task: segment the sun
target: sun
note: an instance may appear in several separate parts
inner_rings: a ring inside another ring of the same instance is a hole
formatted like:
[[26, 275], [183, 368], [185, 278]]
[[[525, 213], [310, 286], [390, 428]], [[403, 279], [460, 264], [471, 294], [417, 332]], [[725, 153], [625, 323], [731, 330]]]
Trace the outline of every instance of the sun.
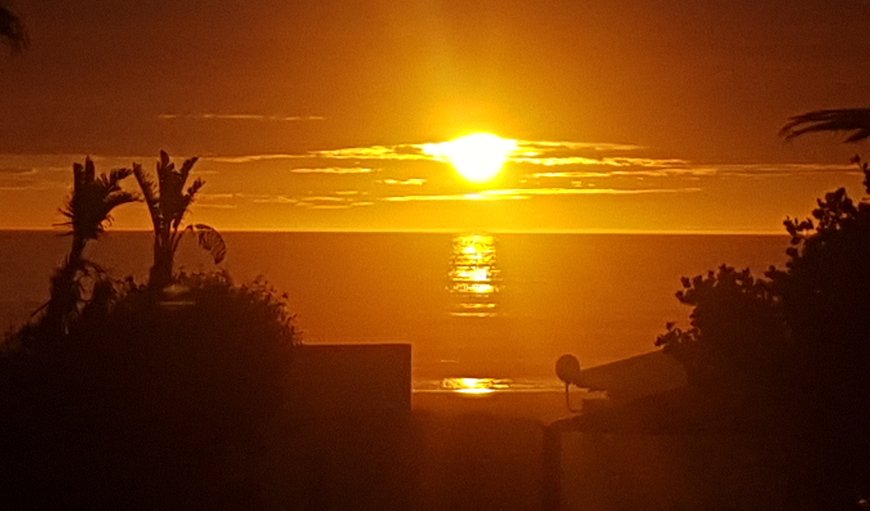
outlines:
[[491, 133], [475, 133], [448, 142], [424, 144], [423, 149], [424, 153], [443, 161], [449, 161], [463, 177], [472, 182], [483, 182], [488, 181], [497, 175], [509, 157], [517, 148], [517, 140], [505, 139]]

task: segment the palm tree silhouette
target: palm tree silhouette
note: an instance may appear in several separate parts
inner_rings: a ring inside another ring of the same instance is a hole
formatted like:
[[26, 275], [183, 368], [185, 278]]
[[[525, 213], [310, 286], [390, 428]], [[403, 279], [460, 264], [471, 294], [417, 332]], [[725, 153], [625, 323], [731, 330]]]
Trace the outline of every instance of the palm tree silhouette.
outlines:
[[4, 5], [0, 5], [0, 40], [11, 47], [15, 51], [20, 51], [26, 49], [29, 44], [29, 38], [27, 32], [21, 19], [12, 9]]
[[789, 120], [780, 131], [780, 135], [787, 140], [809, 133], [828, 131], [841, 131], [852, 132], [844, 141], [851, 143], [858, 142], [870, 138], [870, 108], [847, 108], [845, 109], [829, 109], [813, 111], [793, 116]]
[[185, 190], [189, 175], [198, 158], [194, 157], [184, 161], [180, 169], [176, 170], [175, 165], [165, 151], [161, 151], [156, 167], [157, 180], [156, 185], [151, 176], [147, 175], [140, 164], [134, 163], [133, 172], [141, 189], [151, 217], [154, 232], [153, 263], [150, 273], [148, 286], [153, 291], [162, 290], [171, 283], [175, 253], [185, 233], [189, 231], [195, 232], [200, 246], [209, 252], [216, 264], [221, 262], [226, 256], [226, 246], [221, 235], [212, 227], [202, 224], [195, 224], [179, 230], [184, 216], [198, 193], [204, 184], [203, 180], [198, 178]]
[[90, 158], [86, 158], [84, 165], [77, 163], [73, 165], [74, 184], [72, 194], [60, 212], [69, 220], [62, 224], [69, 227], [68, 235], [72, 236], [71, 248], [63, 266], [57, 270], [51, 279], [50, 294], [45, 319], [53, 331], [68, 332], [70, 322], [78, 315], [79, 305], [82, 300], [82, 287], [79, 281], [79, 276], [99, 267], [84, 258], [84, 251], [88, 241], [97, 239], [112, 220], [111, 211], [118, 206], [138, 200], [136, 196], [122, 189], [119, 183], [133, 173], [130, 169], [119, 169], [97, 176], [94, 163]]

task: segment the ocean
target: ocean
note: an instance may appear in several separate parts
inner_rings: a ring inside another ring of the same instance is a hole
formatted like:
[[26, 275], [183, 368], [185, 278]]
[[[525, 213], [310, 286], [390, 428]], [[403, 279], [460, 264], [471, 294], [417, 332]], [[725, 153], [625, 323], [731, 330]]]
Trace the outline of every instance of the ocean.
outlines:
[[[262, 276], [287, 296], [305, 343], [356, 343], [407, 342], [413, 345], [414, 387], [419, 390], [436, 388], [449, 378], [484, 378], [511, 382], [514, 387], [560, 386], [553, 369], [557, 357], [570, 352], [588, 367], [655, 350], [654, 341], [668, 320], [686, 323], [689, 310], [674, 298], [681, 276], [694, 276], [724, 263], [761, 272], [770, 265], [785, 263], [786, 236], [728, 235], [408, 233], [333, 233], [225, 232], [229, 255], [223, 265], [238, 283]], [[67, 251], [69, 239], [54, 232], [0, 231], [0, 327], [19, 324], [47, 298], [48, 277]], [[144, 279], [151, 259], [149, 232], [109, 232], [101, 241], [89, 245], [87, 256], [118, 277], [132, 274]], [[215, 268], [190, 238], [180, 250], [178, 264], [189, 271]]]

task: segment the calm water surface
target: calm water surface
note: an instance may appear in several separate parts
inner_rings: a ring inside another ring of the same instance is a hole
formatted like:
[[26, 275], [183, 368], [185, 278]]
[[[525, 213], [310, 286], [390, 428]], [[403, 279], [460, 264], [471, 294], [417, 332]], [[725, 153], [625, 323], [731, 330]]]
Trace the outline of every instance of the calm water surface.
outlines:
[[[783, 264], [786, 240], [783, 236], [706, 235], [444, 234], [348, 233], [227, 233], [229, 255], [225, 265], [238, 282], [264, 275], [280, 290], [290, 293], [290, 304], [306, 342], [412, 342], [416, 389], [439, 388], [447, 377], [488, 378], [483, 385], [510, 383], [514, 389], [534, 388], [544, 381], [557, 387], [552, 367], [559, 354], [574, 353], [586, 367], [653, 350], [653, 342], [667, 320], [685, 320], [688, 310], [673, 298], [681, 276], [697, 274], [725, 263], [761, 271], [771, 264]], [[0, 232], [0, 318], [5, 326], [20, 321], [46, 298], [49, 273], [64, 255], [69, 239], [50, 232]], [[113, 233], [90, 247], [90, 257], [120, 276], [132, 273], [144, 278], [149, 264], [150, 240], [148, 233]], [[180, 263], [189, 270], [210, 268], [207, 258], [191, 244], [181, 249]]]

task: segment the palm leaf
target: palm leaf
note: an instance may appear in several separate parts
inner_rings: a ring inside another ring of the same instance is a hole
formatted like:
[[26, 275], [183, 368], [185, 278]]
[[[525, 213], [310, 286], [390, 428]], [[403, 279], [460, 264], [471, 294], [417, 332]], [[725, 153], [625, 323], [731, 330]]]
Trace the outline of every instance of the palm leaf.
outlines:
[[87, 156], [85, 161], [84, 170], [84, 178], [85, 182], [89, 183], [94, 182], [96, 174], [95, 164], [91, 158]]
[[142, 192], [145, 202], [148, 207], [153, 226], [156, 232], [161, 224], [161, 213], [159, 207], [159, 197], [157, 188], [154, 182], [145, 172], [140, 163], [134, 163], [132, 171]]
[[181, 188], [183, 188], [193, 167], [196, 163], [198, 161], [198, 157], [193, 157], [184, 161], [183, 165], [179, 172], [181, 177]]
[[844, 141], [850, 143], [858, 142], [870, 138], [870, 108], [850, 108], [848, 109], [830, 109], [813, 111], [791, 117], [780, 131], [780, 136], [788, 140], [810, 133], [829, 131], [841, 132], [840, 131], [852, 132]]
[[213, 228], [204, 224], [196, 224], [187, 228], [196, 233], [199, 246], [210, 253], [216, 265], [224, 260], [227, 254], [227, 246], [221, 234]]
[[84, 165], [77, 163], [73, 165], [74, 182], [73, 193], [60, 212], [70, 220], [65, 225], [71, 226], [71, 233], [82, 239], [94, 239], [104, 231], [104, 223], [112, 221], [108, 213], [116, 206], [137, 200], [134, 196], [120, 189], [119, 181], [126, 175], [122, 172], [115, 172], [109, 176], [103, 175], [96, 177], [95, 168], [91, 159], [87, 158]]
[[21, 51], [25, 49], [29, 46], [29, 38], [25, 27], [20, 17], [8, 7], [0, 6], [0, 38], [15, 51]]

